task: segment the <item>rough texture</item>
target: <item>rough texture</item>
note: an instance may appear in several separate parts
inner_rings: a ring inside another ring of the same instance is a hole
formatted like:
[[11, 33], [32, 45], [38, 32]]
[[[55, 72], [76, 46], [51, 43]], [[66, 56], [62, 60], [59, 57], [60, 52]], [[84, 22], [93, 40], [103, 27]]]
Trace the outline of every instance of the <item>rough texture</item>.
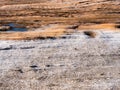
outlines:
[[84, 32], [78, 32], [71, 34], [73, 35], [69, 35], [61, 36], [65, 38], [61, 38], [54, 40], [50, 39], [44, 40], [18, 41], [0, 41], [0, 90], [119, 90], [120, 88], [120, 42], [119, 37], [120, 39], [120, 33], [118, 32], [109, 31], [105, 30], [101, 31], [98, 31], [94, 30], [96, 31], [92, 31], [97, 33], [97, 37], [95, 38], [90, 38], [89, 36], [85, 35], [84, 36]]
[[24, 25], [30, 28], [31, 27], [39, 27], [42, 25], [52, 24], [54, 23], [74, 24], [79, 23], [77, 24], [94, 23], [119, 23], [120, 21], [120, 1], [118, 0], [45, 0], [43, 3], [43, 0], [29, 0], [31, 1], [25, 0], [4, 0], [0, 0], [2, 2], [0, 8], [0, 20], [1, 20], [0, 24], [11, 23], [9, 22], [19, 23]]
[[[28, 29], [28, 31], [22, 32], [6, 32], [0, 32], [0, 90], [120, 90], [120, 0], [0, 0], [0, 26], [2, 27], [12, 23], [20, 26]], [[93, 33], [91, 34], [85, 33], [81, 30], [86, 30]], [[94, 38], [89, 37], [92, 35]]]

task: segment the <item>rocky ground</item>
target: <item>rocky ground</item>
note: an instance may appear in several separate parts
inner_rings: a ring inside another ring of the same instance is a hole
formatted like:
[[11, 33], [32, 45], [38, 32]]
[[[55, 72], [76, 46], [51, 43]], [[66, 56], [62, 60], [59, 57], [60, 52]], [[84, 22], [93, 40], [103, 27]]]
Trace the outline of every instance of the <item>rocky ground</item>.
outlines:
[[120, 0], [28, 0], [0, 0], [0, 90], [120, 90]]
[[11, 41], [7, 41], [1, 40], [0, 43], [0, 90], [119, 90], [120, 88], [120, 39], [119, 41], [120, 36], [120, 32], [118, 31], [112, 31], [104, 30], [96, 31], [97, 30], [93, 31], [98, 34], [97, 35], [94, 39], [86, 35], [84, 35], [83, 31], [75, 32], [73, 34], [69, 35], [64, 35], [63, 38], [51, 39], [41, 40]]
[[29, 28], [34, 27], [38, 27], [49, 24], [68, 24], [72, 25], [77, 23], [78, 24], [93, 23], [91, 24], [106, 23], [120, 23], [120, 4], [119, 0], [29, 0], [31, 1], [23, 0], [3, 0], [5, 1], [1, 0], [0, 7], [0, 24], [3, 25], [9, 23], [17, 23], [22, 24], [26, 27]]

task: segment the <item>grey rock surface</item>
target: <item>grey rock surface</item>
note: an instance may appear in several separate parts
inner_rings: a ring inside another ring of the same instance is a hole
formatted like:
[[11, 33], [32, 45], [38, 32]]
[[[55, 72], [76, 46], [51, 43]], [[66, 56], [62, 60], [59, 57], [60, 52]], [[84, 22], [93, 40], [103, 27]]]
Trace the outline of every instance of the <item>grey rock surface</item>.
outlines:
[[0, 41], [0, 90], [120, 90], [120, 32], [107, 31], [106, 30], [102, 31], [93, 31], [98, 33], [96, 38], [91, 38], [85, 35], [82, 31], [80, 32], [74, 33], [70, 35], [65, 35], [66, 38], [59, 38], [54, 40], [50, 39], [42, 40], [20, 41]]

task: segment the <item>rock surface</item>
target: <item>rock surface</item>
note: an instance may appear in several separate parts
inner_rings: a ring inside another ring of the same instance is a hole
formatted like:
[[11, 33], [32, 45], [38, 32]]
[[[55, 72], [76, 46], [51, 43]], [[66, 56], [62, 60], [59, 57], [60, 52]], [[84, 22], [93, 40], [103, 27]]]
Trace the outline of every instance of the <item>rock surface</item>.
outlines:
[[[10, 23], [20, 24], [19, 25], [27, 27], [31, 31], [19, 32], [0, 32], [0, 90], [120, 90], [120, 30], [119, 32], [120, 26], [120, 0], [0, 0], [0, 26], [11, 24]], [[84, 29], [88, 31], [96, 33], [96, 35], [94, 38], [90, 38], [91, 34], [85, 33]], [[69, 29], [71, 30], [69, 34]], [[16, 41], [11, 41], [15, 39]], [[18, 42], [17, 40], [22, 40]]]
[[26, 25], [26, 27], [39, 27], [43, 25], [59, 23], [60, 24], [71, 24], [75, 25], [77, 23], [81, 24], [90, 23], [120, 23], [120, 1], [118, 0], [43, 0], [29, 0], [31, 1], [25, 0], [4, 0], [0, 0], [1, 3], [2, 1], [0, 8], [0, 24], [9, 23], [11, 22], [18, 23]]
[[0, 31], [7, 31], [11, 29], [11, 27], [9, 26], [0, 26]]
[[[0, 41], [0, 90], [119, 90], [120, 88], [120, 36], [120, 32], [111, 31], [105, 30], [102, 31], [93, 31], [97, 33], [97, 36], [94, 38], [88, 38], [90, 37], [86, 35], [85, 36], [83, 31], [76, 32], [70, 35], [66, 35], [62, 36], [67, 38], [61, 38], [53, 40], [52, 39], [40, 40], [15, 41]], [[10, 49], [5, 49], [8, 48]]]

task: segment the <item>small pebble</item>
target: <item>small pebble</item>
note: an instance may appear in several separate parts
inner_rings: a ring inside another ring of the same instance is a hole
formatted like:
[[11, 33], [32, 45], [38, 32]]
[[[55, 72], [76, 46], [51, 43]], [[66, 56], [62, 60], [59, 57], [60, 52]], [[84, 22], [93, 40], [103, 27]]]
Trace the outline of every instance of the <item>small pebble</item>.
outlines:
[[39, 66], [35, 65], [32, 65], [29, 67], [33, 68], [37, 68]]

